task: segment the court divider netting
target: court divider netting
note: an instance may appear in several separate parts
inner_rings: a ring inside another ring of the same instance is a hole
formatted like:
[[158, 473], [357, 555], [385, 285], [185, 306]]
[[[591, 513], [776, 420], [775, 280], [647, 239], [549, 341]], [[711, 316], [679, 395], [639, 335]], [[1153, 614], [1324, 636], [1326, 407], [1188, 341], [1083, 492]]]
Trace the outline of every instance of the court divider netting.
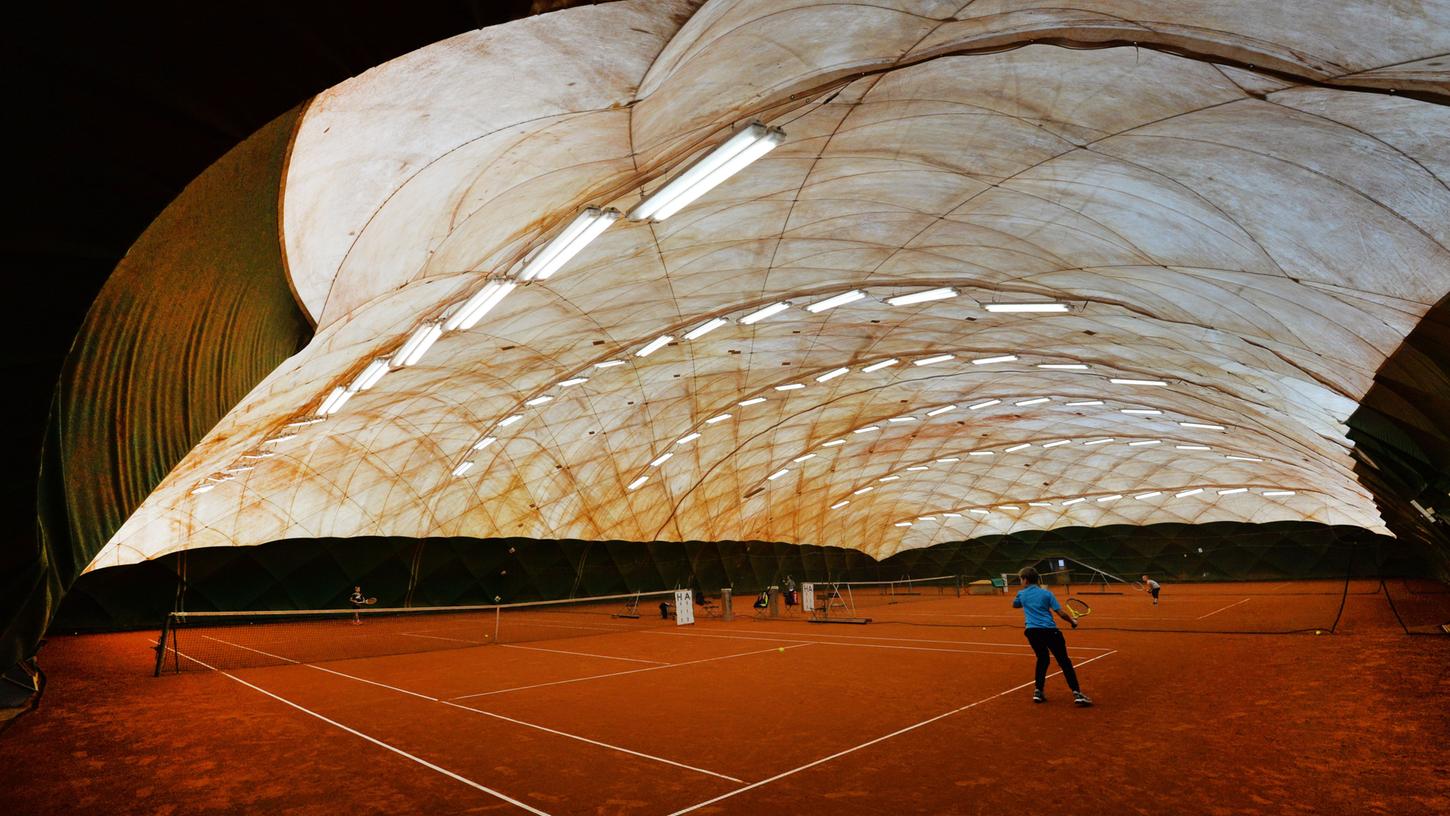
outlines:
[[672, 627], [677, 624], [676, 591], [666, 590], [550, 601], [445, 607], [383, 608], [217, 612], [173, 612], [167, 616], [158, 640], [156, 670], [208, 667], [224, 670], [483, 647], [493, 644], [515, 644]]

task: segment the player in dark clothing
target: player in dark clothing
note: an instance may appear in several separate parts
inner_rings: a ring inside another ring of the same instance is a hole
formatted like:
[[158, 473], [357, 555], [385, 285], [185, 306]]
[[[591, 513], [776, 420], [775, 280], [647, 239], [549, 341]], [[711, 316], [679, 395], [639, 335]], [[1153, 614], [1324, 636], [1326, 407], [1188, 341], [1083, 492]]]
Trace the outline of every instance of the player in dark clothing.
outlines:
[[1053, 620], [1054, 613], [1076, 629], [1078, 622], [1062, 610], [1054, 594], [1040, 586], [1040, 576], [1036, 569], [1028, 566], [1018, 573], [1025, 585], [1015, 596], [1013, 607], [1023, 609], [1025, 621], [1025, 635], [1036, 656], [1034, 702], [1045, 703], [1044, 684], [1050, 656], [1055, 658], [1068, 685], [1074, 696], [1074, 702], [1080, 706], [1090, 706], [1093, 702], [1081, 692], [1076, 673], [1066, 650], [1065, 639]]

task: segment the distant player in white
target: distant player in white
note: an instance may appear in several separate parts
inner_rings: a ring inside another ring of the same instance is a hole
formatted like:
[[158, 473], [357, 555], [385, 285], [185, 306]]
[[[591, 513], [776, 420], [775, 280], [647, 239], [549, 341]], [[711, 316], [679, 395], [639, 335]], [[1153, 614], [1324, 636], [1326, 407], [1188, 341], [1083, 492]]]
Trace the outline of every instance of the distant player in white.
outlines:
[[1153, 601], [1153, 605], [1158, 605], [1159, 595], [1161, 587], [1159, 583], [1151, 579], [1146, 575], [1142, 575], [1142, 581], [1145, 589], [1151, 594]]

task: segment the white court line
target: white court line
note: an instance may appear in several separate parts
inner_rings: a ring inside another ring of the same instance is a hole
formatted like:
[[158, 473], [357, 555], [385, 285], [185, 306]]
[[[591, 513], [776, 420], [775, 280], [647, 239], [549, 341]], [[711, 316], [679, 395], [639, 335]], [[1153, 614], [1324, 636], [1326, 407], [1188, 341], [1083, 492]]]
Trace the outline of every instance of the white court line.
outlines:
[[[822, 633], [812, 633], [809, 638], [827, 638], [897, 642], [904, 643], [923, 643], [953, 645], [967, 645], [1030, 649], [1030, 645], [1025, 643], [963, 641], [936, 639], [905, 638], [885, 636], [859, 635], [841, 635]], [[760, 630], [727, 628], [721, 631], [737, 633], [756, 633]], [[1075, 646], [1071, 648], [1104, 652], [1113, 650], [1101, 647]], [[799, 642], [821, 642], [812, 640], [808, 641], [801, 637], [788, 636], [781, 639]], [[668, 632], [656, 631], [657, 634], [671, 634]], [[771, 639], [763, 637], [759, 639]]]
[[306, 714], [414, 762], [496, 798], [514, 805], [538, 816], [551, 816], [546, 812], [538, 809], [447, 769], [432, 763], [376, 738], [319, 714], [256, 685], [173, 649], [168, 650], [219, 673], [228, 678]]
[[663, 763], [739, 783], [744, 781], [734, 777], [652, 755], [549, 728], [544, 726], [515, 719], [499, 714], [444, 700], [438, 700], [443, 704], [508, 722], [576, 740], [638, 757]]
[[[203, 638], [219, 643], [252, 652], [283, 661], [290, 664], [299, 664], [299, 661], [245, 646], [206, 635], [202, 635]], [[207, 665], [194, 658], [189, 658], [203, 665]]]
[[404, 632], [400, 635], [406, 636], [441, 640], [455, 642], [467, 643], [477, 645], [490, 645], [491, 641], [480, 641], [458, 638], [432, 635], [420, 633]]
[[[513, 692], [558, 685], [568, 684], [657, 670], [698, 664], [702, 663], [768, 653], [777, 650], [772, 648], [741, 653], [732, 654], [645, 668], [625, 670], [582, 677], [533, 684], [459, 696], [452, 699], [459, 700]], [[791, 649], [813, 644], [800, 643], [779, 648]]]
[[[737, 778], [656, 756], [528, 722], [459, 704], [439, 698], [339, 671], [305, 663], [306, 667], [422, 699], [466, 710], [501, 720], [616, 751], [740, 783], [744, 781]], [[297, 661], [246, 647], [216, 638], [208, 638], [214, 641], [263, 654], [297, 664]], [[320, 718], [321, 716], [309, 711]]]
[[[1029, 681], [1007, 690], [897, 730], [885, 735], [765, 779], [745, 786], [710, 799], [673, 812], [668, 816], [680, 816], [792, 775], [919, 728], [1015, 692], [1033, 685], [1036, 681]], [[1117, 653], [1110, 651], [1079, 663], [1075, 666], [1081, 666]], [[1053, 677], [1061, 674], [1061, 670], [1046, 676]]]
[[589, 653], [553, 649], [513, 644], [497, 644], [503, 647], [568, 655], [589, 657], [613, 660], [652, 664], [663, 666], [672, 665], [668, 662]]
[[[869, 643], [822, 641], [785, 637], [758, 637], [739, 635], [725, 635], [684, 632], [659, 632], [658, 634], [673, 636], [696, 637], [764, 641], [837, 646], [954, 653], [1026, 657], [1034, 657], [1033, 653], [1021, 652], [1008, 652], [909, 646]], [[995, 645], [1010, 646], [1009, 644], [991, 644]]]
[[1196, 620], [1201, 620], [1230, 608], [1252, 600], [1252, 598], [1244, 598], [1242, 600], [1232, 603], [1201, 616]]

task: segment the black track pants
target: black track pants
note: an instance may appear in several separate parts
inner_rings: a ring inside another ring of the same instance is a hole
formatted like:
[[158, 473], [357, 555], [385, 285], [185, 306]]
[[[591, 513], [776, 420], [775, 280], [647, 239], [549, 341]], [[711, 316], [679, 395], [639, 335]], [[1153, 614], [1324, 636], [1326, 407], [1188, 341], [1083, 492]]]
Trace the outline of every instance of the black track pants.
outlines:
[[1053, 628], [1027, 628], [1024, 633], [1036, 656], [1035, 679], [1036, 688], [1043, 689], [1050, 656], [1055, 658], [1070, 689], [1075, 692], [1079, 690], [1079, 684], [1071, 661], [1067, 654], [1065, 640], [1060, 630]]

